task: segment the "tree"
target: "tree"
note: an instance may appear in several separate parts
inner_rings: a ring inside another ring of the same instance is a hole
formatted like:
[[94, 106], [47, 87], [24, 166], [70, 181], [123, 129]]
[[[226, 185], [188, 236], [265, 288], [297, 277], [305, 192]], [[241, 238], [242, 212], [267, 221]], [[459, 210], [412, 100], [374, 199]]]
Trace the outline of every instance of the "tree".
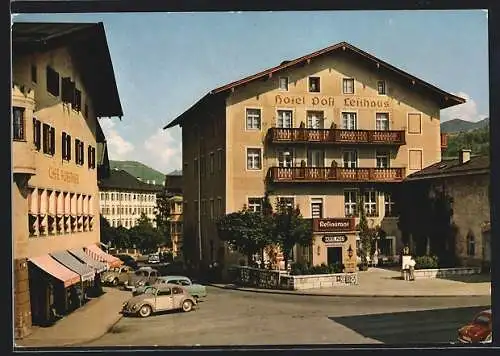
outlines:
[[222, 241], [226, 241], [232, 248], [237, 250], [247, 257], [249, 263], [254, 262], [254, 255], [264, 249], [270, 242], [270, 238], [264, 217], [262, 213], [254, 212], [248, 209], [245, 205], [242, 210], [228, 214], [218, 219], [216, 223], [219, 237]]
[[161, 235], [163, 242], [171, 248], [172, 244], [170, 232], [170, 221], [171, 201], [169, 196], [166, 190], [163, 190], [161, 193], [157, 194], [155, 219], [156, 227]]
[[145, 214], [141, 212], [141, 215], [137, 222], [137, 224], [129, 230], [130, 237], [134, 244], [139, 248], [146, 251], [153, 251], [157, 249], [162, 241], [162, 235], [158, 230], [154, 228], [151, 222]]
[[288, 206], [284, 200], [278, 200], [276, 207], [276, 211], [273, 215], [273, 229], [272, 240], [281, 248], [285, 262], [285, 270], [288, 266], [288, 261], [292, 253], [292, 250], [295, 245], [309, 246], [313, 243], [312, 227], [310, 221], [303, 219], [298, 204], [294, 209], [292, 206]]
[[114, 245], [118, 247], [119, 248], [132, 248], [134, 244], [129, 234], [129, 230], [128, 230], [122, 226], [117, 227], [119, 228], [113, 228], [114, 230]]
[[107, 219], [102, 215], [100, 215], [100, 241], [108, 246], [111, 242], [111, 244], [115, 244], [114, 237], [114, 228], [112, 228]]

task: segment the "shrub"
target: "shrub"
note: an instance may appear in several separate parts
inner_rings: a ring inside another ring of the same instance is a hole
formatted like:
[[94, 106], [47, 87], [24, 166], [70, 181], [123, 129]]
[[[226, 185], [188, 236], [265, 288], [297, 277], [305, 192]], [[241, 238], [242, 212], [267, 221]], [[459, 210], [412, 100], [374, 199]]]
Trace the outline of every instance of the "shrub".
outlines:
[[290, 274], [293, 275], [304, 275], [311, 274], [310, 271], [310, 266], [306, 263], [296, 262], [291, 265], [291, 269]]
[[415, 269], [435, 269], [439, 267], [439, 263], [437, 256], [430, 256], [426, 255], [424, 256], [419, 256], [415, 258], [416, 266], [415, 264]]
[[331, 274], [342, 273], [344, 269], [344, 265], [342, 263], [336, 262], [338, 263], [332, 264], [329, 266], [330, 272]]
[[368, 263], [364, 262], [360, 263], [358, 265], [359, 270], [362, 271], [367, 271], [368, 269]]

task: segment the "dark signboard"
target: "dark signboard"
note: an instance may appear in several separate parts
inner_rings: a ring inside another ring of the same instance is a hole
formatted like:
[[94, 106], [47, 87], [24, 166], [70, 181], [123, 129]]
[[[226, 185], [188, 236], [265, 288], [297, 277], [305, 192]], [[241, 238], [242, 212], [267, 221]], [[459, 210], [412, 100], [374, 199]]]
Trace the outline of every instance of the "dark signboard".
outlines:
[[354, 218], [314, 218], [313, 221], [313, 232], [347, 232], [355, 230], [355, 223]]
[[346, 235], [324, 235], [322, 239], [322, 241], [326, 244], [333, 243], [337, 243], [341, 244], [346, 242], [348, 238], [347, 237]]

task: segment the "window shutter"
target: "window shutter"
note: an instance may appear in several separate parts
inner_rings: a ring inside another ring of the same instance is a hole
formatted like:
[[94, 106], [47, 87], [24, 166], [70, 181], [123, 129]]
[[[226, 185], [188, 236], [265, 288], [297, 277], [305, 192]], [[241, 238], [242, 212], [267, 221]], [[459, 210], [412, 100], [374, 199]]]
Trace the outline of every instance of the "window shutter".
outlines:
[[67, 151], [66, 153], [67, 145], [66, 141], [67, 137], [67, 134], [64, 132], [62, 132], [62, 158], [65, 159], [67, 158]]
[[67, 135], [66, 140], [66, 145], [67, 143], [66, 150], [66, 154], [67, 160], [71, 160], [71, 135]]
[[50, 152], [53, 156], [55, 153], [55, 128], [53, 127], [51, 128], [50, 129]]
[[78, 165], [79, 163], [79, 142], [80, 142], [77, 138], [75, 141], [75, 161]]
[[83, 165], [85, 160], [84, 149], [84, 143], [82, 140], [80, 143], [81, 148], [80, 146], [80, 153], [81, 165]]
[[89, 144], [87, 151], [88, 151], [87, 156], [88, 154], [88, 168], [92, 168], [92, 148]]

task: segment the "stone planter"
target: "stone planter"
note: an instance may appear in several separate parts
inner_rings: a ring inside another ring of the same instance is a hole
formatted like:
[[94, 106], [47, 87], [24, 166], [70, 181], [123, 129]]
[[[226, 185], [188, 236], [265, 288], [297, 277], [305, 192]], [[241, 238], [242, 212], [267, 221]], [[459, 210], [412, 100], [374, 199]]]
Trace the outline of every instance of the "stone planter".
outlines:
[[[431, 269], [422, 269], [414, 271], [415, 279], [445, 278], [455, 276], [478, 274], [482, 273], [480, 267], [462, 267], [460, 268], [453, 268]], [[404, 274], [401, 270], [401, 278], [404, 279]]]

